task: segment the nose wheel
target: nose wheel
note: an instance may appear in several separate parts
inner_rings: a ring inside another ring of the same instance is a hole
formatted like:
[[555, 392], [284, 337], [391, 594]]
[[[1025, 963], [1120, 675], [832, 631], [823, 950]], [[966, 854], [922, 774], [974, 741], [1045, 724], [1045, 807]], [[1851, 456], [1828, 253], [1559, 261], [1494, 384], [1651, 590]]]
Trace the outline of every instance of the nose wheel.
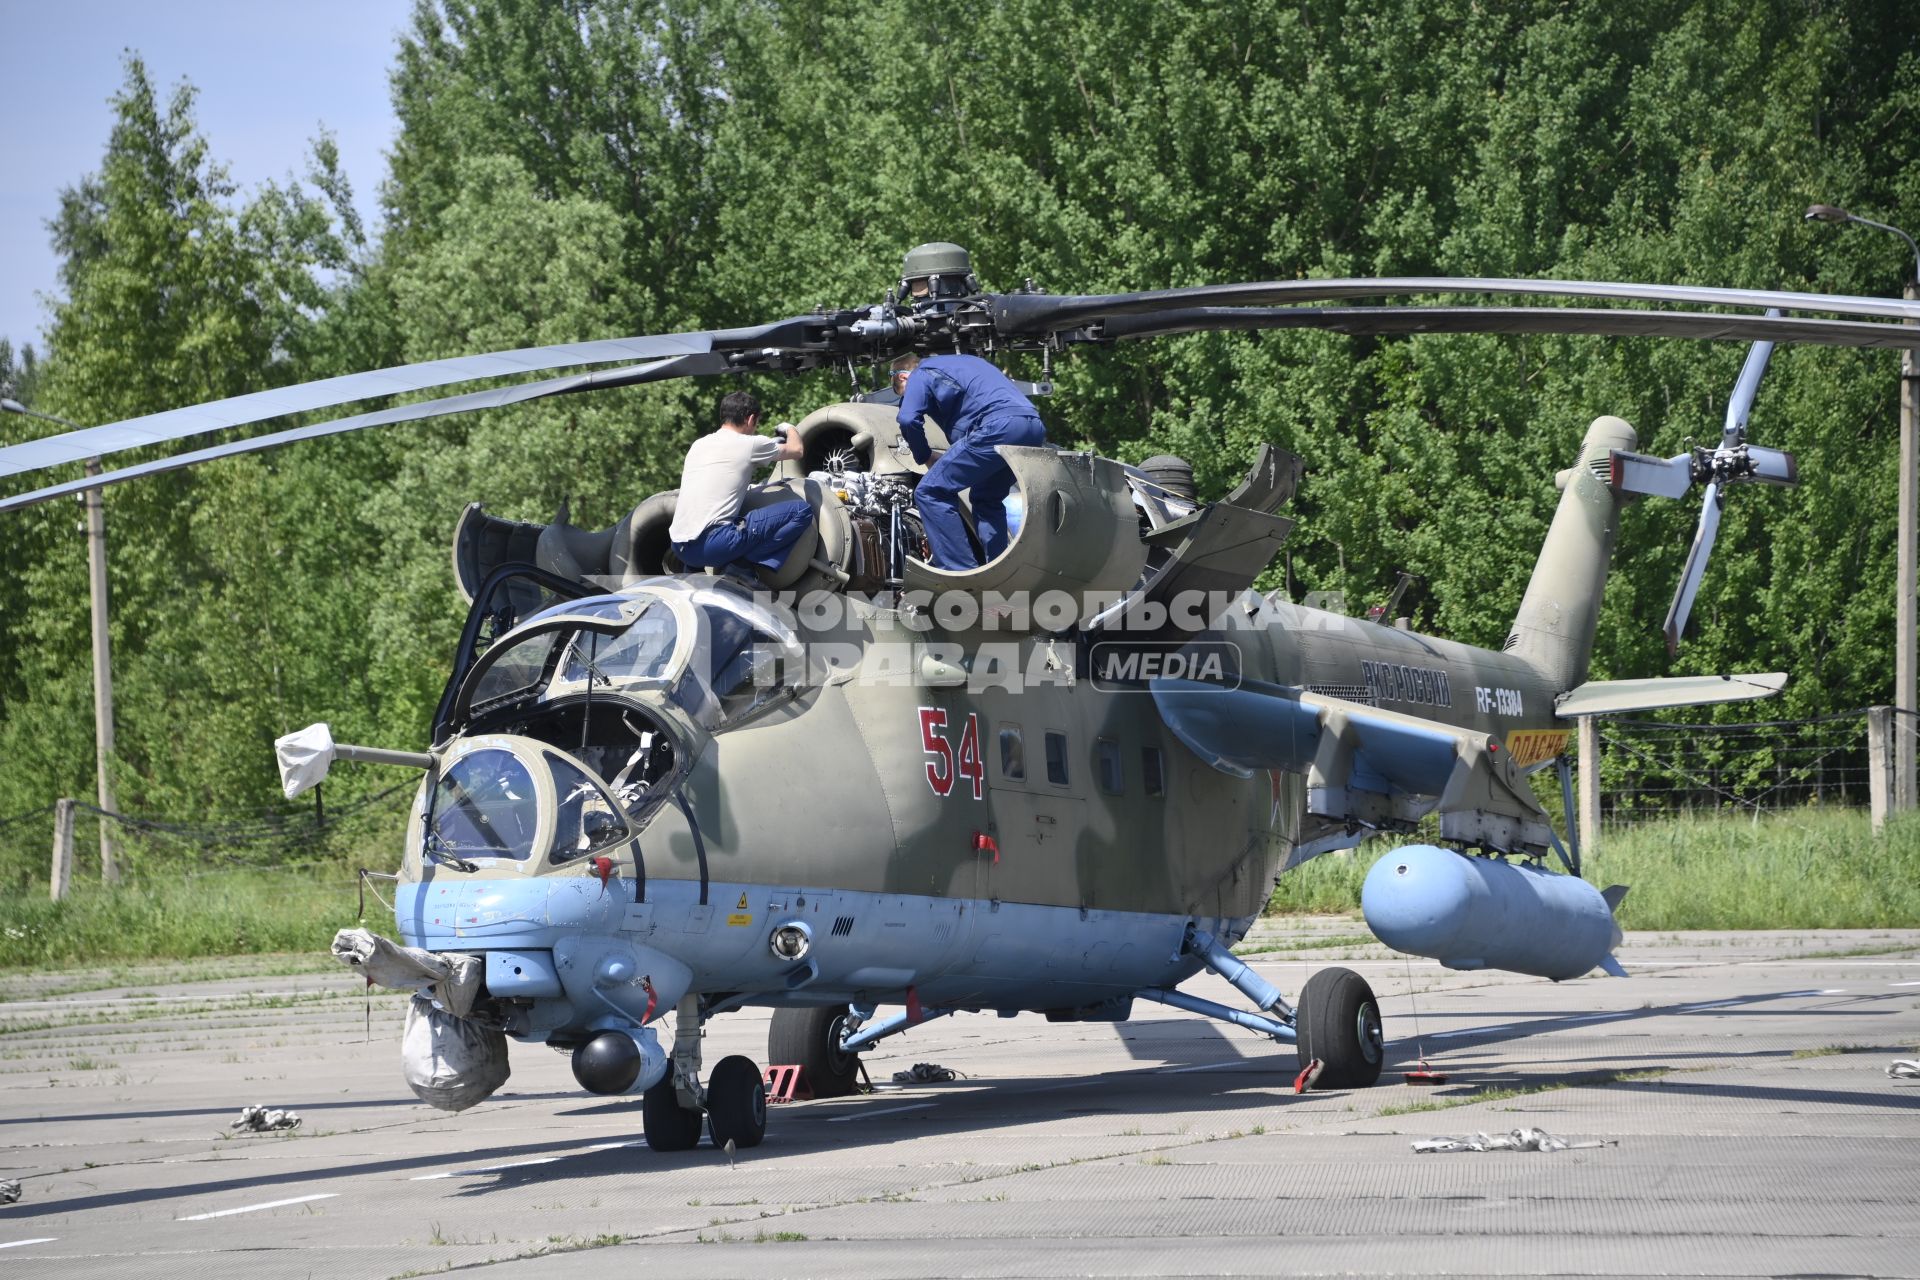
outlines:
[[682, 1107], [671, 1074], [645, 1091], [642, 1100], [643, 1130], [649, 1148], [657, 1152], [677, 1152], [691, 1149], [699, 1142], [702, 1114], [699, 1110]]
[[1358, 974], [1342, 967], [1317, 970], [1306, 983], [1296, 1009], [1297, 1056], [1302, 1071], [1317, 1057], [1324, 1065], [1315, 1087], [1322, 1089], [1366, 1088], [1378, 1082], [1384, 1062], [1384, 1037], [1377, 1000], [1366, 981]]
[[735, 1054], [722, 1060], [714, 1069], [705, 1091], [705, 1110], [685, 1107], [670, 1076], [649, 1088], [642, 1097], [644, 1136], [649, 1148], [658, 1152], [678, 1152], [692, 1149], [699, 1144], [703, 1120], [714, 1147], [724, 1147], [730, 1140], [738, 1151], [758, 1146], [765, 1136], [767, 1108], [765, 1087], [760, 1071], [750, 1059]]
[[758, 1146], [765, 1136], [767, 1109], [765, 1085], [760, 1071], [750, 1059], [740, 1055], [733, 1055], [723, 1059], [714, 1069], [707, 1088], [707, 1124], [711, 1140], [716, 1147], [723, 1147], [731, 1140], [737, 1150]]

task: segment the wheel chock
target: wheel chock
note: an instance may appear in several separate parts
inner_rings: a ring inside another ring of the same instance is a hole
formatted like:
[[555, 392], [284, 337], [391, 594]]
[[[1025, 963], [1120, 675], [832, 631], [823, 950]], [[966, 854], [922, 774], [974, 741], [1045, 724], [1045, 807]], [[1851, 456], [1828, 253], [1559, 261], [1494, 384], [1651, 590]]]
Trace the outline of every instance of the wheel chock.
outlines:
[[813, 1096], [810, 1088], [803, 1084], [801, 1066], [797, 1064], [767, 1066], [763, 1077], [767, 1088], [767, 1103], [772, 1104], [811, 1100]]
[[1322, 1059], [1316, 1058], [1310, 1061], [1305, 1068], [1300, 1071], [1293, 1082], [1293, 1089], [1296, 1094], [1302, 1094], [1312, 1087], [1318, 1080], [1324, 1068]]

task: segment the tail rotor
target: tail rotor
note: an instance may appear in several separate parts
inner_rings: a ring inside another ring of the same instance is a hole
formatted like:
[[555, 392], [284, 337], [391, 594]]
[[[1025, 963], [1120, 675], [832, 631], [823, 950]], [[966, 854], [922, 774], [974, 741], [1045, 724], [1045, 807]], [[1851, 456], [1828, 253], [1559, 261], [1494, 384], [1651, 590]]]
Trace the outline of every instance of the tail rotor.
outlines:
[[[1612, 486], [1621, 491], [1679, 498], [1695, 485], [1706, 487], [1693, 541], [1663, 627], [1670, 657], [1675, 654], [1699, 589], [1718, 533], [1729, 488], [1736, 483], [1753, 482], [1787, 486], [1798, 485], [1797, 463], [1791, 453], [1749, 444], [1745, 436], [1751, 409], [1775, 343], [1759, 340], [1752, 345], [1728, 403], [1722, 438], [1716, 448], [1700, 447], [1678, 457], [1664, 459], [1616, 452], [1612, 458]], [[1768, 316], [1779, 316], [1779, 309], [1769, 309]]]

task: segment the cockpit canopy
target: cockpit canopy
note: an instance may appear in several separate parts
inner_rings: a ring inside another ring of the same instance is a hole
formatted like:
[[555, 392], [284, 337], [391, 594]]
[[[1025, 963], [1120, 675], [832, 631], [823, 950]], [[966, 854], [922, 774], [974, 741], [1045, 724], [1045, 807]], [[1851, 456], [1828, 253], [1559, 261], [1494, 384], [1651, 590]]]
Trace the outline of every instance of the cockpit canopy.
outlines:
[[467, 647], [464, 673], [442, 704], [443, 766], [417, 810], [416, 848], [430, 861], [505, 862], [531, 870], [614, 849], [639, 834], [677, 789], [707, 737], [735, 727], [798, 689], [804, 676], [803, 653], [790, 622], [735, 583], [703, 576], [649, 579], [614, 594], [562, 600], [511, 626], [476, 656]]
[[554, 604], [505, 634], [472, 663], [450, 712], [451, 727], [471, 733], [544, 704], [603, 698], [672, 703], [696, 726], [712, 734], [736, 724], [790, 688], [800, 675], [801, 648], [790, 624], [739, 586], [723, 579], [677, 577], [651, 579], [618, 593]]
[[520, 864], [529, 872], [615, 849], [637, 834], [651, 805], [634, 814], [623, 811], [620, 801], [573, 758], [533, 740], [490, 735], [457, 745], [417, 811], [418, 830], [413, 845], [429, 861]]

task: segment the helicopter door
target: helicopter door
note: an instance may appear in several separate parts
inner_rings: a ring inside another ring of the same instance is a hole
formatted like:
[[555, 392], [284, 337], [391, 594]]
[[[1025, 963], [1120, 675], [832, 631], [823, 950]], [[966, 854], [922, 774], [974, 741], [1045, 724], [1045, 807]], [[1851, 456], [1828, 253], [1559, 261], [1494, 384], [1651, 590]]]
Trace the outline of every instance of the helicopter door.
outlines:
[[1008, 715], [994, 717], [989, 759], [990, 788], [999, 860], [990, 869], [991, 896], [999, 900], [1060, 906], [1092, 906], [1096, 891], [1080, 847], [1087, 829], [1084, 744], [1070, 725], [1024, 714], [1034, 709], [1035, 698], [1018, 700]]

